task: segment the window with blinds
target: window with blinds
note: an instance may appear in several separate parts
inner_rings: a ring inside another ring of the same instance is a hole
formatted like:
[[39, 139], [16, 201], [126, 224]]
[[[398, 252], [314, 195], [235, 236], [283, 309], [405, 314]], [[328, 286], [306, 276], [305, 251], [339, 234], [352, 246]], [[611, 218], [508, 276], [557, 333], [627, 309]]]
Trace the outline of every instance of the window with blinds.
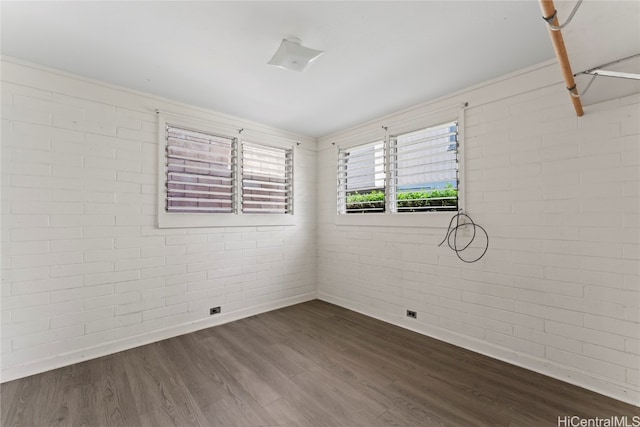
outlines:
[[292, 193], [293, 153], [292, 149], [281, 149], [252, 143], [242, 142], [242, 158], [241, 207], [242, 213], [255, 214], [287, 214], [292, 213]]
[[337, 177], [338, 181], [338, 213], [362, 213], [385, 212], [386, 170], [385, 163], [385, 142], [381, 140], [346, 149], [340, 149], [338, 155]]
[[406, 133], [389, 136], [381, 140], [338, 150], [337, 175], [337, 200], [338, 214], [365, 213], [389, 213], [457, 211], [459, 206], [458, 190], [459, 184], [458, 140], [458, 121], [452, 121]]
[[458, 207], [458, 124], [454, 121], [408, 133], [390, 137], [389, 163], [391, 180], [390, 191], [391, 203], [395, 212], [448, 211], [456, 211]]
[[165, 208], [167, 212], [234, 213], [234, 175], [236, 160], [236, 139], [218, 136], [167, 125], [166, 130], [166, 203]]

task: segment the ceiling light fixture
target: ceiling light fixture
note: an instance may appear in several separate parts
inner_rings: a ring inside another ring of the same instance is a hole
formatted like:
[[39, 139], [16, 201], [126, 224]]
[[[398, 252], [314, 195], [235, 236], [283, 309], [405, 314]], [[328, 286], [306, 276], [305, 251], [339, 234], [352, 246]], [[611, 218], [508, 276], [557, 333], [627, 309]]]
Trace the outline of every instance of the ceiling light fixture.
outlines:
[[296, 38], [290, 38], [288, 39], [283, 39], [278, 49], [272, 58], [268, 63], [275, 66], [286, 69], [301, 72], [313, 61], [323, 54], [323, 51], [313, 49], [303, 46], [300, 39]]

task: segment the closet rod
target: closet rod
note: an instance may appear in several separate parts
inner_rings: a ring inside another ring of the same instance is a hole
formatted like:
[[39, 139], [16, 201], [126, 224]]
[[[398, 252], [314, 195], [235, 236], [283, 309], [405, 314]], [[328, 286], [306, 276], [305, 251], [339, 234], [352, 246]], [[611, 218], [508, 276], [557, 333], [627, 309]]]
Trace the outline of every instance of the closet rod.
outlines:
[[[552, 43], [568, 90], [577, 116], [583, 116], [584, 112], [578, 91], [576, 85], [564, 42], [561, 30], [554, 30], [548, 26], [548, 28]], [[539, 2], [543, 15], [543, 19], [552, 26], [558, 26], [559, 24], [556, 11], [553, 0], [540, 0]]]

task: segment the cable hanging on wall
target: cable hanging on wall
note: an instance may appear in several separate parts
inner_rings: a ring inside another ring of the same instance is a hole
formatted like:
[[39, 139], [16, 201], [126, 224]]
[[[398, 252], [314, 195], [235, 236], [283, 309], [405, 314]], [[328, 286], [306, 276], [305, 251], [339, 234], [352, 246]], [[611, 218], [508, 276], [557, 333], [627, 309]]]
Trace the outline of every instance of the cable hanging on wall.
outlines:
[[[451, 219], [448, 228], [445, 238], [437, 245], [439, 247], [446, 242], [451, 249], [455, 252], [457, 257], [462, 261], [466, 263], [473, 263], [481, 259], [487, 253], [489, 242], [489, 237], [487, 231], [481, 226], [473, 221], [470, 216], [465, 213], [460, 209]], [[462, 252], [469, 248], [476, 238], [478, 228], [485, 236], [486, 242], [483, 249], [481, 245], [482, 253], [475, 259], [466, 259], [461, 256]], [[458, 239], [458, 230], [468, 228], [468, 227], [472, 228], [473, 232], [468, 242], [461, 247], [459, 246]], [[456, 225], [453, 226], [455, 220]]]

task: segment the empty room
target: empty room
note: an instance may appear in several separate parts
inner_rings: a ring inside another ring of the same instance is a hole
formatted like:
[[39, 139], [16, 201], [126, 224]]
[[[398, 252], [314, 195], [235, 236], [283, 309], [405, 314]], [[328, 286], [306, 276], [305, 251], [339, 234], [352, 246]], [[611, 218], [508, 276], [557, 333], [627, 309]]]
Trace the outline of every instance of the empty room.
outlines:
[[1, 177], [0, 422], [1, 426], [181, 426], [262, 427], [596, 426], [640, 427], [640, 1], [525, 0], [511, 1], [1, 1]]

